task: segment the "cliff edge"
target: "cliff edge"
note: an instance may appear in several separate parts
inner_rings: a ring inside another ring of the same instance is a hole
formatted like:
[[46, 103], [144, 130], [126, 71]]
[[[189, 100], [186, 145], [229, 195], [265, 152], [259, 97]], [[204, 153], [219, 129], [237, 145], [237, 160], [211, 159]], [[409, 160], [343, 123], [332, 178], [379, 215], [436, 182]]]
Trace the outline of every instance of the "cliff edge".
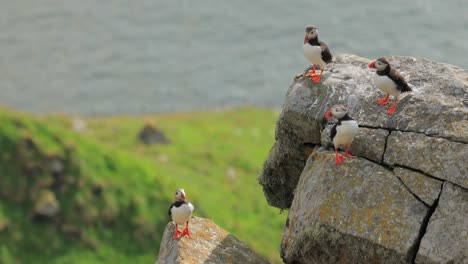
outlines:
[[[300, 75], [295, 78], [287, 93], [277, 125], [275, 143], [259, 177], [266, 198], [270, 205], [283, 209], [289, 209], [289, 215], [284, 231], [281, 248], [282, 259], [287, 263], [462, 263], [468, 262], [468, 148], [468, 71], [452, 65], [409, 57], [387, 57], [393, 66], [406, 76], [413, 92], [401, 94], [395, 115], [387, 115], [387, 107], [377, 105], [376, 100], [384, 96], [375, 86], [372, 79], [373, 72], [367, 68], [370, 60], [352, 55], [344, 54], [339, 56], [319, 84], [312, 83], [309, 78]], [[351, 154], [356, 155], [357, 159], [348, 159], [340, 166], [335, 165], [333, 149], [329, 137], [329, 132], [332, 124], [327, 124], [323, 114], [334, 104], [344, 104], [350, 108], [350, 115], [359, 122], [360, 129], [350, 149]]]

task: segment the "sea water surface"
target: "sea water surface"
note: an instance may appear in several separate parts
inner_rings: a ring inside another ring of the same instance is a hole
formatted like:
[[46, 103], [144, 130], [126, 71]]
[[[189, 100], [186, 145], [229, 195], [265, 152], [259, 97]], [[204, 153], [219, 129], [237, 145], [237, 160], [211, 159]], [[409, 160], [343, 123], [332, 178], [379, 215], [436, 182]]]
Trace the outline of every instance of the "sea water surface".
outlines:
[[184, 111], [252, 105], [278, 108], [294, 75], [309, 66], [301, 51], [305, 26], [314, 23], [319, 29], [320, 38], [329, 45], [333, 53], [351, 53], [370, 58], [375, 58], [386, 55], [406, 55], [429, 58], [468, 68], [468, 1], [405, 0], [385, 1], [356, 0], [350, 1], [299, 1], [259, 0], [255, 1], [185, 0], [93, 1], [33, 0], [1, 1], [0, 16], [0, 103], [32, 112], [59, 112], [89, 114], [101, 114]]

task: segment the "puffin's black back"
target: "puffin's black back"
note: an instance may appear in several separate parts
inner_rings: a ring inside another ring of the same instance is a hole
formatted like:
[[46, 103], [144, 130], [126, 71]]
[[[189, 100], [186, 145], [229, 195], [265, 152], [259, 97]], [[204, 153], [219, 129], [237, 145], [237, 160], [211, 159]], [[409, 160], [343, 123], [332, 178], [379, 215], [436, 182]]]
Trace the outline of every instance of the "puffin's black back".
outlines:
[[[388, 65], [384, 70], [375, 72], [379, 75], [383, 76], [387, 76], [393, 81], [394, 81], [397, 86], [397, 89], [401, 91], [402, 92], [407, 92], [412, 91], [412, 90], [407, 83], [402, 75], [396, 70], [391, 67], [391, 66], [386, 59], [385, 61]], [[379, 59], [379, 60], [383, 61], [380, 59]]]
[[321, 55], [322, 59], [325, 63], [330, 63], [332, 60], [332, 55], [328, 47], [324, 42], [320, 41], [319, 40], [317, 36], [316, 38], [310, 39], [309, 39], [308, 43], [312, 46], [320, 46], [322, 49]]
[[332, 142], [335, 136], [336, 136], [338, 123], [337, 123], [332, 127], [330, 135], [331, 140]]
[[402, 75], [397, 71], [392, 68], [388, 76], [391, 79], [397, 84], [398, 89], [402, 92], [407, 92], [412, 91]]
[[320, 45], [322, 48], [323, 49], [321, 53], [322, 59], [324, 62], [328, 63], [332, 62], [332, 57], [333, 57], [328, 47], [324, 42], [320, 41], [319, 40]]

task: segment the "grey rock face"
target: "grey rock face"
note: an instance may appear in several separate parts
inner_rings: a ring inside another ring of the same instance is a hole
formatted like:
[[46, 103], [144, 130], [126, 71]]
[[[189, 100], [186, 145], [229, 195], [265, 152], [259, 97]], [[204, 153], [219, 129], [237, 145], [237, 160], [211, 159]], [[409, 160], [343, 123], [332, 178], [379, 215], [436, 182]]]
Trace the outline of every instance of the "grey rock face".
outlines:
[[[329, 134], [324, 117], [325, 111], [335, 104], [346, 104], [350, 109], [350, 115], [357, 120], [362, 130], [351, 148], [350, 152], [375, 161], [379, 160], [379, 154], [385, 152], [385, 144], [378, 140], [374, 145], [372, 140], [383, 137], [386, 132], [379, 131], [371, 133], [362, 128], [412, 132], [468, 144], [468, 107], [466, 107], [468, 99], [468, 71], [451, 65], [408, 57], [387, 57], [393, 66], [405, 75], [410, 75], [409, 82], [414, 92], [401, 94], [396, 112], [392, 115], [386, 114], [387, 106], [377, 105], [376, 100], [384, 96], [375, 86], [372, 79], [374, 73], [367, 67], [370, 60], [351, 55], [344, 54], [336, 57], [336, 62], [331, 68], [330, 72], [325, 73], [320, 83], [314, 85], [309, 78], [303, 77], [296, 78], [288, 90], [276, 128], [276, 144], [273, 152], [278, 153], [269, 157], [259, 178], [260, 183], [270, 204], [282, 209], [289, 208], [292, 202], [293, 192], [305, 163], [301, 149], [304, 144], [322, 144]], [[366, 139], [366, 134], [373, 137]], [[406, 147], [398, 151], [403, 152]]]
[[[468, 183], [468, 95], [468, 71], [452, 65], [408, 57], [387, 57], [394, 67], [407, 77], [413, 92], [401, 94], [395, 115], [387, 115], [387, 106], [377, 105], [377, 99], [385, 96], [375, 86], [372, 79], [374, 73], [366, 67], [370, 60], [347, 54], [337, 56], [336, 62], [317, 85], [308, 78], [297, 76], [288, 90], [276, 128], [276, 141], [259, 177], [266, 198], [270, 205], [283, 209], [290, 209], [281, 247], [282, 257], [288, 263], [396, 263], [416, 261], [420, 263], [459, 262], [467, 255], [466, 237], [466, 206]], [[329, 137], [331, 125], [324, 117], [326, 110], [337, 103], [349, 106], [349, 113], [360, 125], [359, 132], [350, 148], [350, 154], [357, 155], [358, 159], [346, 159], [341, 166], [335, 166], [333, 149]], [[445, 192], [440, 196], [442, 183]], [[453, 238], [453, 244], [446, 238]], [[443, 244], [438, 250], [434, 248]]]
[[416, 260], [419, 263], [468, 263], [468, 192], [450, 183], [445, 183], [440, 198], [439, 203], [434, 213], [431, 217], [426, 233], [422, 239], [418, 256]]
[[[343, 257], [351, 258], [353, 263], [384, 257], [394, 259], [396, 264], [403, 261], [406, 255], [411, 254], [413, 245], [418, 237], [421, 224], [428, 211], [427, 207], [420, 202], [406, 189], [392, 172], [376, 164], [360, 158], [347, 160], [340, 166], [336, 166], [334, 162], [334, 153], [326, 151], [316, 151], [311, 156], [298, 184], [288, 218], [288, 224], [285, 229], [282, 244], [282, 254], [287, 264], [296, 261], [303, 263], [310, 261], [310, 254], [315, 254], [314, 263], [333, 263]], [[304, 248], [305, 244], [298, 244], [305, 232], [320, 233], [323, 238], [315, 238], [312, 248]], [[327, 240], [339, 234], [340, 238], [335, 238], [337, 243], [343, 243], [349, 245], [334, 249], [329, 247]], [[335, 232], [321, 230], [325, 225]], [[380, 255], [376, 252], [387, 252]]]
[[157, 264], [189, 264], [208, 263], [212, 264], [239, 263], [265, 264], [269, 262], [257, 254], [245, 244], [218, 226], [212, 220], [195, 217], [190, 220], [190, 238], [183, 237], [177, 240], [173, 239], [175, 228], [174, 224], [170, 223], [166, 226], [161, 243]]
[[385, 153], [384, 162], [391, 165], [401, 165], [413, 168], [435, 177], [453, 182], [460, 185], [465, 188], [468, 188], [468, 164], [467, 160], [468, 154], [468, 145], [466, 144], [455, 142], [440, 138], [429, 137], [422, 134], [407, 132], [393, 131], [388, 138], [387, 149]]
[[293, 198], [293, 191], [297, 182], [308, 155], [304, 151], [304, 146], [298, 143], [293, 139], [285, 138], [281, 140], [278, 140], [270, 151], [269, 157], [265, 163], [264, 163], [262, 175], [259, 176], [259, 181], [263, 186], [264, 193], [267, 201], [271, 204], [281, 208], [288, 208]]
[[432, 206], [439, 196], [442, 184], [442, 181], [430, 178], [421, 173], [398, 167], [394, 169], [395, 175], [400, 178], [403, 182], [410, 190], [413, 193], [429, 206]]
[[385, 148], [386, 140], [389, 134], [389, 131], [382, 129], [371, 129], [363, 127], [359, 129], [359, 132], [354, 139], [350, 147], [350, 153], [357, 156], [364, 157], [376, 162], [381, 163]]

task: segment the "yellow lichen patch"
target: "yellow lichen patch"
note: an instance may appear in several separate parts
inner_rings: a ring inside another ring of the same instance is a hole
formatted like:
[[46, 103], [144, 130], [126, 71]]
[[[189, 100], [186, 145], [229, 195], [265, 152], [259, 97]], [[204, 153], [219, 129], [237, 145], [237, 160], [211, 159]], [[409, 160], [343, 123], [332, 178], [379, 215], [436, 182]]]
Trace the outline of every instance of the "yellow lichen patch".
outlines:
[[330, 199], [331, 200], [324, 200], [324, 204], [323, 205], [319, 207], [318, 216], [321, 221], [328, 220], [337, 220], [340, 218], [336, 209], [336, 204], [338, 200], [334, 200]]

